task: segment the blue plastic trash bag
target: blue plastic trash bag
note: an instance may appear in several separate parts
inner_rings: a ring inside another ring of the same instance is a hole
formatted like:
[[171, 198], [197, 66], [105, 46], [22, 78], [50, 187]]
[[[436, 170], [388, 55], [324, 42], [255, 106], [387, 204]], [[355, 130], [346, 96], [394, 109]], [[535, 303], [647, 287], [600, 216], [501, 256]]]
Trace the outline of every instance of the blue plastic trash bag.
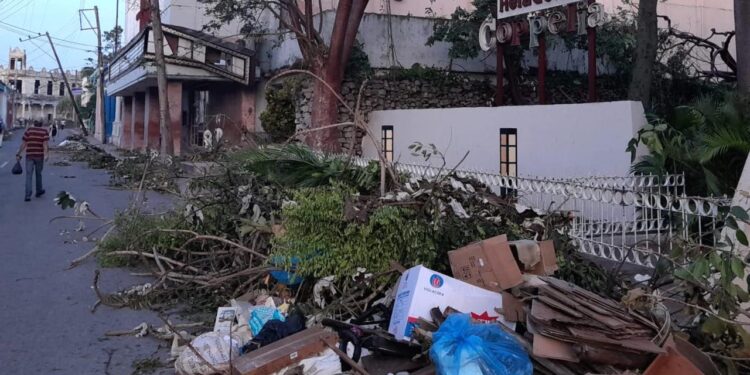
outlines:
[[252, 309], [250, 318], [248, 322], [252, 332], [253, 336], [257, 336], [267, 321], [274, 319], [284, 321], [284, 317], [277, 308], [270, 307], [264, 306], [257, 306]]
[[434, 335], [430, 355], [439, 375], [531, 375], [533, 371], [533, 366], [526, 352], [513, 336], [503, 331], [499, 326], [492, 324], [472, 324], [468, 315], [462, 314], [452, 314], [445, 321]]

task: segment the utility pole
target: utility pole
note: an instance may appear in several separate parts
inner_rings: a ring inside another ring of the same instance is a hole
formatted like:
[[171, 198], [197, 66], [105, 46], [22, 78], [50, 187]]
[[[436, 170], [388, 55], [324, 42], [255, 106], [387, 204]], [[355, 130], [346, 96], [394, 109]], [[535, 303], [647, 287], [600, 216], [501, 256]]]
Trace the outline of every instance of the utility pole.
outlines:
[[63, 68], [60, 60], [55, 48], [53, 41], [48, 32], [45, 33], [52, 50], [60, 71], [63, 78], [66, 89], [73, 104], [74, 109], [76, 113], [80, 127], [84, 136], [88, 136], [88, 131], [83, 123], [79, 108], [73, 94], [64, 69]]
[[[103, 59], [102, 39], [98, 7], [94, 5], [93, 9], [83, 9], [79, 10], [79, 19], [81, 26], [81, 30], [93, 30], [97, 35], [97, 52], [98, 60], [97, 67], [98, 73], [96, 95], [95, 122], [95, 135], [102, 143], [106, 142], [104, 119], [104, 82]], [[88, 11], [93, 11], [95, 16], [95, 26], [92, 25], [91, 22], [85, 12]], [[89, 26], [90, 27], [83, 27], [83, 23], [81, 18], [85, 18]]]
[[159, 101], [160, 117], [160, 126], [161, 144], [160, 151], [163, 156], [174, 154], [174, 147], [171, 134], [171, 117], [169, 111], [168, 92], [167, 88], [166, 67], [163, 45], [164, 40], [161, 22], [161, 14], [159, 6], [159, 0], [151, 0], [151, 5], [152, 25], [154, 37], [155, 55], [155, 62], [157, 70], [157, 80]]

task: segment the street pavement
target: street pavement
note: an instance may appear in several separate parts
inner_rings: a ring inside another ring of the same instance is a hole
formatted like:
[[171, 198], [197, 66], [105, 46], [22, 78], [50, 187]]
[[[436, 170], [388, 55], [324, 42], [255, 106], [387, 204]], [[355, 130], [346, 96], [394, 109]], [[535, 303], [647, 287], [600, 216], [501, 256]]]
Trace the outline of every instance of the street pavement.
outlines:
[[[166, 343], [153, 338], [105, 337], [107, 331], [131, 329], [144, 321], [159, 326], [161, 321], [154, 312], [115, 309], [100, 305], [93, 315], [90, 310], [96, 299], [91, 287], [97, 263], [93, 257], [75, 269], [65, 270], [71, 261], [90, 250], [94, 243], [81, 241], [84, 234], [96, 227], [96, 222], [89, 222], [86, 231], [76, 232], [77, 221], [67, 220], [50, 221], [53, 217], [73, 214], [71, 210], [63, 211], [52, 201], [59, 191], [66, 190], [79, 199], [88, 201], [95, 212], [103, 217], [112, 217], [114, 213], [127, 207], [132, 192], [108, 189], [108, 173], [103, 170], [91, 170], [81, 163], [73, 163], [69, 166], [54, 166], [54, 162], [68, 159], [65, 153], [53, 150], [51, 159], [44, 167], [43, 178], [46, 195], [24, 203], [24, 177], [10, 174], [23, 132], [19, 129], [0, 147], [0, 374], [117, 374], [131, 374], [133, 361], [151, 357], [162, 346], [160, 354], [164, 355]], [[103, 269], [99, 287], [105, 291], [114, 291], [134, 284], [150, 281], [141, 277], [131, 276], [127, 269]], [[154, 209], [163, 209], [169, 204], [169, 200], [151, 192], [148, 197]], [[58, 143], [68, 131], [58, 135]]]

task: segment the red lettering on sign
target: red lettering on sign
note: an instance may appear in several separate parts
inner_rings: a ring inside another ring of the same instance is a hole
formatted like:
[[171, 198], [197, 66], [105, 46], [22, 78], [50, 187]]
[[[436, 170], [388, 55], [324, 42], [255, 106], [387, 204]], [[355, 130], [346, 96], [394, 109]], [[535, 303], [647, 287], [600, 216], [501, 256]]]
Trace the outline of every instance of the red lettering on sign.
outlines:
[[[534, 3], [537, 4], [542, 4], [544, 0], [534, 0]], [[548, 1], [550, 0], [546, 0]]]
[[523, 0], [523, 6], [526, 7], [530, 6], [531, 4], [531, 0]]
[[509, 0], [500, 0], [499, 12], [509, 11]]
[[509, 8], [512, 10], [516, 9], [518, 6], [518, 1], [520, 0], [509, 0]]

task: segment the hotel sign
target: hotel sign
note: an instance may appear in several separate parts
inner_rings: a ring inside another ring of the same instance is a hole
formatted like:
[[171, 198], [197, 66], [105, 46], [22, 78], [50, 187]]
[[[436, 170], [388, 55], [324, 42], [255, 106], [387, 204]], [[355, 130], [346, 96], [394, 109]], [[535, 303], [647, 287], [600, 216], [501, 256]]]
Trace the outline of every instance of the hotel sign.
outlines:
[[523, 14], [540, 11], [550, 8], [552, 8], [578, 2], [581, 0], [498, 0], [498, 12], [497, 19], [503, 19]]

